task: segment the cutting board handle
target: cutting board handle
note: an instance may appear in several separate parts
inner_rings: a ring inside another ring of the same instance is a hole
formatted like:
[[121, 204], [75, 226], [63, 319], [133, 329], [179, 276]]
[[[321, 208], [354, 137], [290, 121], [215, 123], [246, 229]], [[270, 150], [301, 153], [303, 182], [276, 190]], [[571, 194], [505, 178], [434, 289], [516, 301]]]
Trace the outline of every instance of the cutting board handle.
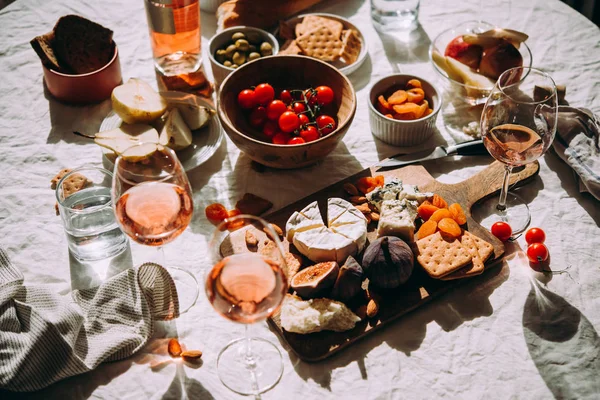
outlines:
[[[456, 184], [456, 191], [466, 191], [465, 196], [467, 209], [470, 209], [472, 205], [485, 198], [499, 191], [502, 187], [505, 165], [499, 161], [495, 161], [480, 172], [464, 181]], [[536, 175], [539, 171], [539, 163], [536, 161], [527, 165], [517, 172], [513, 171], [510, 177], [510, 185], [521, 184]]]

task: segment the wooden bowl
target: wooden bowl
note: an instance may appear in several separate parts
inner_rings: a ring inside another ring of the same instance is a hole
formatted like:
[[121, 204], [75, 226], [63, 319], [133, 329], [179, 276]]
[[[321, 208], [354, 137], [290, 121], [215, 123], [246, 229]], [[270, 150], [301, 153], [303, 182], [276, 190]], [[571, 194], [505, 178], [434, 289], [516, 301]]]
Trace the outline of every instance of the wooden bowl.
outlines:
[[[348, 78], [334, 67], [324, 62], [306, 56], [288, 55], [279, 55], [255, 60], [237, 69], [223, 81], [218, 98], [218, 113], [224, 130], [237, 147], [255, 161], [270, 167], [282, 169], [292, 169], [310, 165], [322, 159], [332, 152], [346, 133], [355, 115], [356, 109], [356, 97], [354, 89]], [[283, 89], [302, 89], [324, 85], [331, 87], [335, 94], [334, 103], [337, 113], [338, 126], [335, 131], [315, 141], [297, 145], [278, 145], [261, 141], [251, 136], [256, 129], [251, 127], [244, 112], [237, 103], [237, 97], [239, 92], [262, 83], [270, 83], [277, 92]]]

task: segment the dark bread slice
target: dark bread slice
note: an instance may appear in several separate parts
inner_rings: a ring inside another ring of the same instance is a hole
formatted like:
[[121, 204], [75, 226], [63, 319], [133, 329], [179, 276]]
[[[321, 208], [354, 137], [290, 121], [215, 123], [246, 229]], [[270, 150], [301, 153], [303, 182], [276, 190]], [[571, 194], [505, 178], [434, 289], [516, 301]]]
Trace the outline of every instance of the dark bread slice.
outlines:
[[54, 28], [55, 39], [54, 44], [54, 50], [56, 54], [60, 65], [66, 66], [76, 74], [82, 74], [91, 72], [99, 69], [109, 63], [114, 54], [114, 44], [112, 40], [113, 31], [77, 15], [68, 15], [60, 18]]
[[62, 67], [59, 62], [53, 49], [55, 38], [54, 32], [48, 32], [50, 33], [36, 37], [30, 41], [30, 44], [41, 60], [42, 63], [46, 68], [54, 70], [59, 72], [68, 73], [69, 71]]

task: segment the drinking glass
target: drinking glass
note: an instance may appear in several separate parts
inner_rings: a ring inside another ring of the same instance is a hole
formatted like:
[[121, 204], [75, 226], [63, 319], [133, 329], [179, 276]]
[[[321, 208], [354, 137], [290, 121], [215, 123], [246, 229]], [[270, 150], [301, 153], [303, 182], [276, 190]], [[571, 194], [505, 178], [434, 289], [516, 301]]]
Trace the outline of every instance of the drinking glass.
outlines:
[[[223, 384], [234, 392], [245, 395], [256, 395], [274, 387], [282, 376], [283, 366], [281, 353], [277, 347], [267, 340], [249, 336], [249, 325], [255, 322], [264, 320], [274, 314], [279, 308], [287, 291], [287, 281], [284, 274], [285, 264], [282, 247], [277, 235], [268, 223], [259, 218], [248, 215], [240, 215], [226, 220], [216, 228], [209, 245], [211, 256], [212, 269], [206, 272], [206, 293], [209, 301], [218, 313], [232, 321], [244, 324], [246, 337], [234, 340], [220, 351], [217, 361], [218, 375]], [[248, 250], [245, 240], [246, 229], [268, 232], [277, 246], [266, 256]]]
[[[152, 143], [138, 143], [124, 151], [115, 162], [112, 189], [113, 206], [117, 221], [124, 232], [133, 240], [140, 244], [156, 247], [158, 264], [163, 266], [172, 277], [177, 290], [179, 305], [179, 314], [186, 312], [195, 304], [199, 293], [199, 285], [194, 275], [185, 269], [164, 265], [164, 251], [162, 246], [172, 241], [182, 233], [190, 223], [193, 211], [191, 187], [181, 163], [172, 149]], [[152, 149], [157, 149], [151, 155], [146, 156]]]
[[483, 219], [483, 225], [488, 227], [497, 221], [507, 222], [515, 234], [525, 230], [530, 221], [530, 213], [526, 203], [518, 195], [508, 193], [510, 176], [513, 169], [534, 161], [544, 154], [550, 146], [556, 133], [557, 117], [557, 97], [555, 83], [549, 75], [542, 71], [527, 67], [517, 67], [508, 70], [501, 74], [486, 102], [482, 114], [480, 124], [484, 145], [495, 159], [505, 164], [505, 172], [499, 200], [484, 203], [477, 213], [488, 217]]
[[420, 0], [371, 0], [371, 17], [374, 27], [381, 32], [410, 30], [416, 27], [418, 23], [418, 17], [420, 4]]

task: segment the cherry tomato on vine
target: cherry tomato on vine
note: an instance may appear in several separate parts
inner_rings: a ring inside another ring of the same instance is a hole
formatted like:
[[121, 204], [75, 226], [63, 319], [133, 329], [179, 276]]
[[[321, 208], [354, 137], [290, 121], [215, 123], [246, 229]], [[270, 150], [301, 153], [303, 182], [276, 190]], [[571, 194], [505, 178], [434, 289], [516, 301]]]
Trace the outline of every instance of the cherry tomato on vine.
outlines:
[[287, 105], [291, 103], [292, 103], [293, 99], [291, 92], [287, 90], [283, 90], [280, 94], [280, 99]]
[[300, 122], [298, 116], [292, 111], [287, 111], [280, 115], [278, 122], [280, 129], [285, 133], [290, 133], [294, 131], [299, 128]]
[[275, 93], [273, 88], [269, 83], [258, 84], [254, 90], [256, 103], [262, 105], [266, 105], [271, 102], [274, 98]]
[[205, 215], [211, 222], [216, 223], [220, 222], [229, 217], [228, 212], [226, 208], [222, 204], [218, 203], [214, 203], [207, 206], [205, 210]]
[[287, 110], [287, 107], [283, 101], [279, 100], [272, 100], [267, 107], [267, 118], [270, 120], [277, 120], [281, 114]]
[[313, 106], [317, 101], [317, 97], [315, 93], [312, 89], [307, 89], [304, 93], [305, 98], [306, 96], [306, 100], [310, 106]]
[[253, 110], [250, 116], [250, 123], [252, 126], [257, 128], [262, 127], [266, 120], [267, 119], [267, 115], [265, 107], [259, 106]]
[[509, 240], [512, 235], [512, 229], [509, 224], [504, 222], [498, 221], [493, 224], [491, 228], [491, 233], [503, 242]]
[[242, 108], [247, 109], [253, 109], [256, 104], [255, 92], [253, 90], [247, 89], [246, 90], [242, 90], [238, 95], [238, 103]]
[[318, 131], [315, 127], [311, 125], [300, 131], [300, 135], [305, 141], [306, 142], [310, 142], [319, 139], [320, 135]]
[[334, 93], [332, 89], [330, 87], [326, 86], [320, 86], [316, 88], [316, 90], [317, 102], [322, 105], [327, 105], [331, 103], [333, 101], [334, 97]]
[[300, 102], [294, 102], [292, 106], [292, 110], [297, 114], [299, 114], [305, 111], [306, 111], [306, 107], [304, 103]]
[[321, 115], [317, 118], [316, 122], [319, 129], [322, 135], [326, 135], [334, 131], [336, 127], [336, 125], [335, 120], [331, 117], [327, 115]]
[[535, 227], [530, 229], [526, 232], [525, 237], [526, 242], [530, 245], [534, 243], [544, 243], [544, 242], [546, 238], [545, 232], [540, 228], [535, 228]]
[[288, 133], [282, 132], [278, 132], [273, 136], [272, 141], [273, 144], [281, 144], [279, 145], [287, 144], [290, 139], [291, 139], [291, 135]]
[[298, 116], [300, 123], [301, 126], [305, 125], [311, 122], [310, 121], [310, 120], [306, 114], [300, 114]]
[[266, 121], [266, 122], [263, 128], [263, 134], [270, 138], [274, 136], [278, 131], [279, 130], [278, 123], [275, 121], [268, 120], [270, 121]]
[[543, 262], [547, 260], [549, 255], [549, 252], [546, 246], [542, 243], [532, 243], [527, 249], [527, 256], [531, 263], [538, 263]]
[[302, 144], [306, 143], [304, 139], [301, 137], [293, 137], [286, 143], [290, 145]]

